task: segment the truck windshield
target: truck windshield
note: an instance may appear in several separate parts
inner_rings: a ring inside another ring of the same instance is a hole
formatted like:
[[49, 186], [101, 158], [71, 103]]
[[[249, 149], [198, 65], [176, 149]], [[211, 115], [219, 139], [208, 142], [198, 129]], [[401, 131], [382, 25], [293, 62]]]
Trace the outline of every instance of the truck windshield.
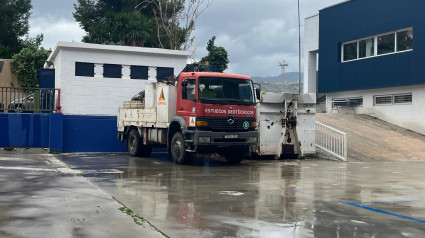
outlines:
[[253, 88], [251, 80], [232, 78], [201, 77], [199, 79], [199, 99], [200, 103], [223, 104], [248, 105], [254, 105], [255, 101], [253, 92]]

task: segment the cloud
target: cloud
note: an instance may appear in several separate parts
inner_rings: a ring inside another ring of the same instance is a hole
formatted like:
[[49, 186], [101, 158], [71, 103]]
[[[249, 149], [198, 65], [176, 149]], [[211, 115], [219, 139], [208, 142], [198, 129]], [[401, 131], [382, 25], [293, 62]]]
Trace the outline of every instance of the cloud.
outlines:
[[[216, 45], [222, 46], [228, 51], [230, 60], [228, 72], [256, 76], [274, 76], [280, 74], [280, 68], [277, 63], [285, 59], [289, 64], [287, 71], [298, 71], [298, 15], [297, 0], [213, 0], [212, 5], [201, 15], [196, 23], [196, 28], [192, 35], [195, 39], [197, 60], [207, 55], [206, 44], [212, 36], [216, 35]], [[32, 1], [34, 6], [33, 13], [30, 19], [30, 37], [42, 33], [45, 35], [43, 45], [47, 48], [52, 48], [57, 41], [80, 41], [85, 34], [73, 18], [72, 14], [76, 0], [63, 0], [59, 1], [43, 0]], [[321, 9], [342, 1], [343, 0], [300, 0], [301, 24], [303, 24], [304, 18], [317, 13]], [[301, 39], [303, 41], [303, 30], [301, 25]]]
[[[208, 41], [212, 36], [216, 35], [216, 45], [222, 46], [228, 51], [230, 63], [227, 72], [243, 74], [254, 76], [272, 76], [280, 74], [280, 68], [277, 63], [285, 59], [289, 64], [287, 71], [298, 71], [298, 13], [297, 0], [264, 0], [260, 1], [256, 0], [214, 0], [213, 4], [200, 16], [196, 25], [196, 30], [192, 33], [196, 40], [197, 47], [196, 54], [198, 60], [207, 54], [205, 48]], [[340, 2], [340, 0], [309, 0], [307, 1], [300, 1], [301, 17], [301, 24], [303, 24], [303, 19], [317, 13], [321, 9], [335, 3]], [[301, 25], [301, 41], [303, 41], [303, 30]]]
[[29, 35], [34, 36], [43, 33], [44, 37], [44, 40], [42, 44], [46, 49], [53, 48], [57, 41], [75, 41], [80, 42], [82, 38], [85, 34], [84, 30], [82, 30], [77, 22], [65, 19], [53, 19], [50, 17], [38, 17], [36, 18], [31, 18], [29, 23], [30, 27]]

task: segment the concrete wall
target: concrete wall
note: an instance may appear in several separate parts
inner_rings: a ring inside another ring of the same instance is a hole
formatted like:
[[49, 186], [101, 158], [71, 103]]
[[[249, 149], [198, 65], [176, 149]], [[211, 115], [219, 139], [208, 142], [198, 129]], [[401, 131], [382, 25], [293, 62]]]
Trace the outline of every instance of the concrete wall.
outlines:
[[317, 62], [318, 58], [317, 57], [319, 49], [319, 15], [315, 15], [305, 19], [304, 24], [304, 61], [305, 59], [304, 68], [304, 86], [303, 88], [304, 94], [311, 93], [316, 93], [317, 89], [317, 80], [316, 75], [317, 67]]
[[0, 87], [6, 87], [19, 86], [16, 77], [11, 71], [11, 59], [0, 59], [0, 61], [3, 61], [3, 68], [1, 72], [0, 73]]
[[[333, 98], [363, 97], [363, 106], [355, 107], [355, 114], [368, 114], [370, 115], [410, 130], [425, 134], [425, 124], [422, 119], [425, 118], [425, 112], [424, 108], [425, 102], [425, 89], [424, 85], [413, 85], [415, 86], [410, 86], [386, 88], [366, 90], [349, 91], [333, 93], [327, 93], [327, 113], [336, 113], [335, 110], [331, 112], [332, 107], [331, 103]], [[385, 105], [373, 105], [373, 95], [403, 94], [404, 93], [412, 93], [412, 103]], [[353, 113], [352, 110], [346, 110], [347, 113]]]
[[[4, 61], [3, 66], [1, 73], [0, 71], [0, 87], [20, 87], [20, 85], [17, 80], [16, 76], [12, 73], [11, 68], [11, 59], [0, 59], [0, 61]], [[7, 108], [8, 105], [11, 100], [13, 100], [11, 95], [7, 95], [5, 92], [0, 95], [0, 103], [2, 103], [4, 108]]]
[[[185, 67], [189, 52], [136, 47], [120, 46], [110, 46], [70, 42], [58, 42], [48, 61], [53, 62], [55, 70], [56, 86], [61, 88], [61, 101], [62, 113], [69, 115], [95, 115], [116, 116], [118, 108], [122, 106], [123, 102], [131, 99], [134, 95], [143, 90], [146, 81], [156, 81], [156, 67], [173, 67], [176, 75]], [[75, 76], [75, 62], [95, 63], [95, 77], [87, 77]], [[129, 79], [130, 65], [149, 66], [149, 78], [144, 80], [138, 79]], [[121, 78], [103, 78], [103, 64], [118, 64], [123, 66]]]

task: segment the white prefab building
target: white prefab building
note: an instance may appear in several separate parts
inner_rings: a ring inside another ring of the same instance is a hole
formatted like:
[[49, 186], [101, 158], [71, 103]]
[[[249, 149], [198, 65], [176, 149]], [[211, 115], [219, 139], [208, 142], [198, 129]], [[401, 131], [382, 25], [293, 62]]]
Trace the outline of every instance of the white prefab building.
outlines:
[[61, 112], [66, 115], [91, 115], [116, 116], [119, 107], [122, 106], [123, 101], [127, 101], [143, 89], [146, 82], [177, 75], [183, 70], [190, 53], [186, 51], [171, 50], [151, 48], [93, 44], [70, 42], [58, 42], [49, 57], [45, 66], [51, 68], [55, 68], [55, 87], [61, 89], [60, 96]]

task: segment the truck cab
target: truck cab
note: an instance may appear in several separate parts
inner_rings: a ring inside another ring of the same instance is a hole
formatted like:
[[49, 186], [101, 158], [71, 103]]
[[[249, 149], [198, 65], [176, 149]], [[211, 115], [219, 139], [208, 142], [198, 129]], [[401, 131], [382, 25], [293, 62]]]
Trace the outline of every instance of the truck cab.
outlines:
[[256, 120], [256, 102], [255, 93], [252, 81], [250, 77], [241, 75], [224, 73], [204, 72], [183, 72], [178, 77], [176, 105], [176, 115], [170, 124], [168, 133], [169, 137], [168, 146], [168, 150], [172, 158], [178, 163], [183, 163], [189, 158], [192, 153], [217, 153], [225, 157], [228, 162], [234, 164], [238, 163], [242, 160], [248, 146], [256, 144], [258, 139]]

